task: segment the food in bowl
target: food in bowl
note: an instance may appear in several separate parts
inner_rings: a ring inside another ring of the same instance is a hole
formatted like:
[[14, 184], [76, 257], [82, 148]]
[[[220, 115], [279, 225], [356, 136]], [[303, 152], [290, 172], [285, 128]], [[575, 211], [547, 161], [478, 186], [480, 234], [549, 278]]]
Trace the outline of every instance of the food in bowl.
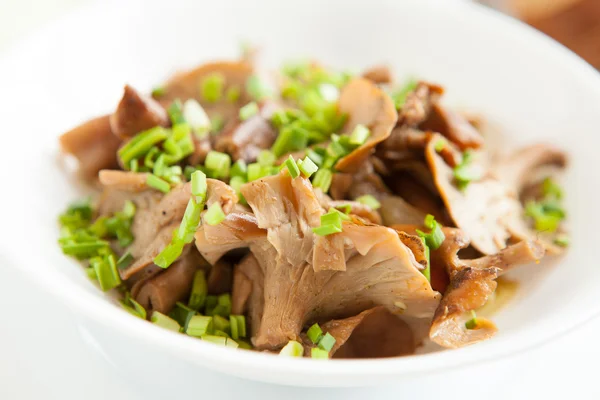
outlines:
[[490, 308], [500, 276], [520, 265], [537, 262], [546, 254], [559, 256], [568, 245], [561, 190], [555, 178], [567, 164], [566, 154], [551, 145], [537, 144], [503, 155], [487, 144], [479, 122], [442, 105], [443, 87], [423, 81], [410, 81], [397, 86], [388, 67], [374, 67], [360, 74], [333, 71], [315, 62], [289, 64], [269, 79], [258, 73], [249, 54], [240, 60], [212, 62], [176, 75], [147, 96], [127, 85], [114, 113], [95, 118], [61, 136], [62, 150], [78, 159], [81, 177], [101, 189], [98, 197], [74, 203], [60, 216], [61, 232], [59, 243], [64, 253], [84, 261], [86, 273], [105, 291], [116, 291], [125, 310], [163, 327], [221, 345], [313, 358], [359, 358], [409, 355], [429, 339], [443, 348], [457, 348], [491, 338], [498, 328], [476, 312], [483, 307]]

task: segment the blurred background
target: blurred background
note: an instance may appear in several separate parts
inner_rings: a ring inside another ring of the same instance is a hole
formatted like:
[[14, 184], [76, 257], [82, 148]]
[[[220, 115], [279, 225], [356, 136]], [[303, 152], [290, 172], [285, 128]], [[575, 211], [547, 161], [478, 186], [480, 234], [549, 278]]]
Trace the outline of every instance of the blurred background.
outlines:
[[[522, 20], [557, 40], [578, 54], [596, 68], [600, 70], [600, 0], [477, 0], [481, 3]], [[0, 0], [0, 51], [8, 46], [11, 42], [67, 11], [83, 4], [102, 0]], [[457, 1], [472, 1], [470, 0], [453, 0]]]

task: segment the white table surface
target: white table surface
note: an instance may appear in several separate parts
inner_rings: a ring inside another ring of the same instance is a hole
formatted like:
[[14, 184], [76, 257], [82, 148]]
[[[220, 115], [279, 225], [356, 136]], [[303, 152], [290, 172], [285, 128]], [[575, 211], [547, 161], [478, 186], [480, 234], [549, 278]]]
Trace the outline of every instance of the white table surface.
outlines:
[[[0, 304], [2, 312], [0, 327], [0, 399], [82, 399], [149, 400], [166, 398], [166, 394], [152, 393], [131, 382], [110, 363], [77, 326], [69, 310], [31, 283], [21, 272], [6, 265], [0, 259], [0, 268], [3, 273], [0, 282]], [[445, 399], [463, 399], [475, 396], [490, 399], [548, 399], [563, 398], [600, 399], [600, 380], [595, 360], [600, 357], [600, 319], [597, 318], [567, 335], [550, 343], [511, 358], [454, 372], [424, 380], [422, 398], [427, 399], [443, 395]], [[222, 398], [267, 399], [284, 397], [287, 399], [349, 399], [402, 398], [402, 386], [342, 390], [291, 388], [256, 383], [242, 393], [236, 390], [237, 379], [207, 373], [198, 380], [198, 399], [208, 394]], [[22, 36], [61, 13], [87, 0], [0, 0], [0, 51]]]

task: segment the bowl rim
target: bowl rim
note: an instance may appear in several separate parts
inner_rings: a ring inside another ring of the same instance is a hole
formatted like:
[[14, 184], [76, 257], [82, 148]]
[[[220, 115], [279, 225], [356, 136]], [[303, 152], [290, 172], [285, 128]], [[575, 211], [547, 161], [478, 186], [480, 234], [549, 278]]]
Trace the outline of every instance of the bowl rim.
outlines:
[[[336, 385], [343, 381], [351, 385], [358, 385], [396, 377], [468, 366], [498, 360], [544, 344], [587, 322], [600, 314], [600, 302], [592, 305], [577, 315], [567, 315], [554, 330], [525, 335], [517, 342], [491, 341], [479, 346], [400, 358], [356, 360], [334, 360], [324, 363], [306, 359], [297, 359], [254, 352], [232, 351], [156, 327], [119, 310], [115, 306], [72, 282], [59, 272], [51, 269], [34, 269], [32, 264], [17, 262], [4, 244], [1, 252], [7, 256], [9, 266], [14, 266], [28, 272], [29, 278], [78, 313], [120, 333], [175, 353], [198, 364], [225, 373], [262, 381], [298, 384], [302, 382], [310, 386], [327, 386]], [[433, 0], [421, 0], [424, 8], [427, 4], [445, 7], [448, 12], [463, 13], [463, 17], [474, 20], [473, 24], [486, 25], [490, 29], [504, 29], [507, 40], [513, 39], [525, 42], [563, 66], [579, 79], [585, 81], [590, 91], [595, 91], [600, 99], [600, 74], [571, 51], [539, 32], [519, 21], [477, 4], [466, 2], [449, 2], [442, 4]], [[18, 59], [19, 53], [31, 46], [42, 38], [46, 29], [72, 18], [87, 17], [104, 4], [99, 2], [77, 8], [10, 46], [0, 58], [0, 72], [9, 59]], [[382, 1], [394, 7], [393, 0]], [[283, 375], [291, 375], [293, 379], [284, 379]]]

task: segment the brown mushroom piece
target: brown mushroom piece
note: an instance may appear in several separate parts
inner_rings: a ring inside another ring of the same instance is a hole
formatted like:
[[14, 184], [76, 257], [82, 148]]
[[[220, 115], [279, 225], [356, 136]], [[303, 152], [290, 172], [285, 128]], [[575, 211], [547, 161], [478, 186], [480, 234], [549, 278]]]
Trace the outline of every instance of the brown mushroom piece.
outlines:
[[373, 67], [369, 68], [362, 73], [362, 77], [371, 81], [376, 84], [388, 84], [392, 83], [393, 79], [392, 74], [388, 66], [383, 65], [373, 66]]
[[465, 323], [470, 317], [469, 312], [477, 309], [483, 306], [497, 288], [496, 278], [515, 267], [521, 265], [539, 261], [544, 255], [544, 248], [539, 242], [531, 241], [523, 241], [508, 247], [495, 254], [470, 260], [461, 260], [458, 255], [459, 251], [469, 245], [469, 240], [462, 230], [450, 228], [443, 228], [446, 238], [438, 250], [432, 251], [431, 258], [432, 264], [444, 265], [450, 277], [450, 283], [436, 312], [431, 326], [430, 335], [431, 340], [444, 347], [453, 348], [469, 345], [492, 337], [497, 330], [492, 322], [483, 318], [477, 318], [477, 323], [474, 329], [467, 329]]
[[[439, 300], [439, 294], [431, 290], [429, 283], [419, 270], [424, 267], [417, 262], [411, 250], [403, 244], [396, 232], [383, 226], [360, 225], [352, 221], [344, 223], [343, 230], [339, 235], [344, 245], [344, 255], [345, 271], [335, 271], [313, 263], [315, 259], [324, 259], [319, 255], [315, 256], [317, 238], [311, 228], [319, 225], [323, 211], [308, 180], [302, 177], [291, 179], [289, 175], [283, 172], [278, 175], [251, 182], [242, 187], [242, 193], [253, 211], [259, 228], [267, 230], [266, 239], [238, 243], [240, 247], [248, 247], [262, 270], [264, 296], [262, 315], [259, 321], [253, 320], [253, 344], [260, 349], [274, 350], [283, 346], [291, 339], [297, 339], [304, 325], [312, 321], [329, 319], [344, 315], [354, 315], [374, 306], [381, 305], [393, 312], [402, 312], [401, 318], [409, 325], [414, 335], [415, 342], [421, 341], [428, 330], [430, 320]], [[207, 240], [202, 229], [196, 233], [196, 244], [201, 253]], [[281, 297], [289, 300], [281, 303]]]
[[[202, 106], [211, 119], [217, 116], [227, 121], [237, 117], [239, 108], [252, 100], [246, 90], [247, 79], [254, 73], [252, 65], [244, 61], [221, 61], [204, 64], [194, 69], [176, 74], [163, 85], [163, 93], [155, 97], [158, 102], [166, 108], [177, 98], [183, 102], [189, 99], [196, 99]], [[201, 95], [201, 83], [208, 77], [217, 77], [223, 80], [223, 100], [209, 101]], [[229, 90], [237, 90], [240, 94], [236, 101], [228, 101], [225, 96]]]
[[362, 78], [355, 78], [342, 88], [338, 103], [338, 108], [341, 113], [349, 115], [344, 130], [348, 134], [359, 124], [366, 126], [370, 130], [370, 134], [366, 142], [336, 163], [336, 170], [343, 172], [355, 172], [360, 169], [362, 162], [367, 159], [377, 144], [385, 140], [390, 134], [396, 123], [398, 116], [392, 99], [381, 89], [369, 80]]
[[461, 150], [465, 150], [469, 148], [477, 149], [483, 146], [484, 142], [483, 138], [479, 132], [461, 115], [437, 103], [433, 103], [431, 107], [430, 113], [428, 114], [427, 119], [420, 124], [419, 128], [423, 130], [427, 130], [439, 133], [458, 146]]
[[230, 154], [234, 161], [241, 159], [247, 162], [254, 162], [261, 150], [270, 148], [277, 136], [277, 130], [271, 125], [270, 120], [274, 112], [281, 108], [272, 101], [264, 101], [260, 106], [258, 113], [244, 121], [240, 121], [239, 118], [235, 119], [236, 123], [232, 123], [229, 128], [223, 131], [215, 140], [214, 148], [218, 151]]
[[141, 94], [127, 84], [124, 88], [124, 94], [115, 111], [110, 117], [110, 124], [113, 134], [122, 139], [126, 139], [134, 136], [140, 132], [144, 131], [156, 126], [168, 126], [170, 122], [166, 110], [156, 101], [152, 98]]
[[414, 90], [407, 94], [405, 101], [399, 111], [398, 120], [398, 126], [415, 127], [425, 121], [428, 117], [432, 107], [437, 103], [444, 92], [444, 89], [440, 86], [423, 81], [418, 82]]
[[92, 119], [81, 125], [63, 134], [59, 139], [62, 152], [75, 156], [79, 163], [79, 170], [82, 176], [88, 180], [94, 180], [100, 170], [114, 168], [118, 167], [117, 158], [117, 151], [122, 141], [113, 134], [110, 124], [110, 116], [106, 115]]
[[[412, 330], [404, 321], [384, 307], [380, 306], [366, 310], [355, 316], [343, 319], [332, 320], [321, 324], [322, 331], [335, 337], [336, 341], [329, 353], [332, 358], [378, 358], [402, 356], [414, 353], [416, 347]], [[304, 340], [305, 346], [305, 354], [309, 355], [310, 348], [314, 346], [310, 341]]]
[[[476, 249], [485, 254], [493, 254], [504, 248], [511, 235], [508, 229], [508, 225], [511, 219], [520, 218], [522, 212], [522, 208], [514, 192], [495, 178], [485, 175], [481, 180], [470, 182], [466, 188], [462, 190], [457, 187], [454, 180], [454, 171], [436, 150], [436, 143], [443, 137], [437, 134], [432, 136], [426, 148], [425, 154], [428, 164], [441, 197], [452, 220], [461, 229], [471, 238], [471, 243]], [[453, 146], [448, 142], [445, 146]]]
[[168, 268], [164, 270], [160, 268], [150, 278], [138, 280], [132, 288], [131, 293], [134, 299], [145, 308], [149, 317], [153, 311], [157, 311], [166, 314], [174, 307], [176, 302], [184, 300], [188, 298], [192, 288], [194, 273], [201, 268], [205, 269], [209, 266], [204, 259], [200, 256], [195, 248], [191, 246], [186, 246], [181, 256]]

